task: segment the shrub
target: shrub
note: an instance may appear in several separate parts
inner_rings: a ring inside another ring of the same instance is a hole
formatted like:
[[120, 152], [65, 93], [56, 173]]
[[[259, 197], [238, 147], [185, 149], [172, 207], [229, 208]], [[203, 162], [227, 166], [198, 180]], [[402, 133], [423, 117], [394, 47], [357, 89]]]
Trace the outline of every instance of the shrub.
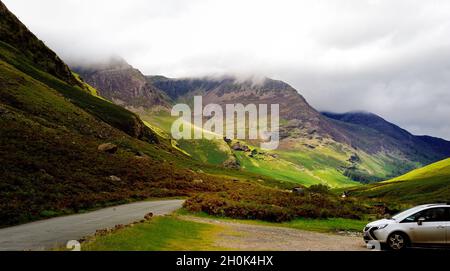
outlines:
[[321, 184], [315, 184], [317, 185], [313, 185], [308, 188], [308, 191], [314, 193], [326, 194], [330, 194], [330, 188], [328, 186]]
[[219, 192], [197, 194], [186, 201], [184, 207], [189, 210], [195, 212], [204, 212], [211, 215], [228, 217], [242, 219], [256, 219], [274, 222], [280, 222], [287, 221], [297, 218], [321, 218], [338, 217], [360, 219], [363, 215], [369, 211], [369, 207], [364, 205], [357, 201], [340, 198], [330, 192], [328, 188], [321, 186], [313, 188], [314, 193], [309, 193], [301, 197], [295, 194], [283, 191], [255, 185], [250, 186], [245, 189], [235, 189]]

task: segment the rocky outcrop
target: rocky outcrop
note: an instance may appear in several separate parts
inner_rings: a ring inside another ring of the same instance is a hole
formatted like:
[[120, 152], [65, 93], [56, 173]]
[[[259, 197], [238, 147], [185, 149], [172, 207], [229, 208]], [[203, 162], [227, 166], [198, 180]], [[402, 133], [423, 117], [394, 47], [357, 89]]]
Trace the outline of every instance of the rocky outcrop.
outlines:
[[99, 144], [98, 149], [99, 151], [108, 153], [113, 154], [117, 152], [118, 148], [118, 146], [114, 144], [110, 143], [105, 143], [100, 145]]
[[134, 68], [122, 59], [118, 58], [113, 58], [107, 61], [87, 66], [78, 66], [76, 65], [72, 67], [81, 77], [84, 81], [97, 89], [102, 97], [104, 97], [117, 104], [121, 105], [130, 109], [137, 109], [141, 108], [145, 109], [160, 108], [169, 108], [170, 98], [164, 93], [147, 81], [144, 75], [138, 70]]
[[240, 169], [240, 165], [236, 158], [233, 156], [231, 157], [224, 162], [223, 165], [225, 168], [236, 169]]
[[251, 151], [249, 147], [246, 145], [240, 142], [237, 142], [231, 145], [231, 149], [235, 151], [240, 151], [249, 152]]

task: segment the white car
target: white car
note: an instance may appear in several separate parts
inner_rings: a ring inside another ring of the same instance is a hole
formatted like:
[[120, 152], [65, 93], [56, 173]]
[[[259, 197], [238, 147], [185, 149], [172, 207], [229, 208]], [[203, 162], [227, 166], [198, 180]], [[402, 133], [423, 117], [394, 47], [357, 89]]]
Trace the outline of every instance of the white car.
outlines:
[[411, 246], [441, 246], [450, 245], [450, 204], [428, 204], [414, 207], [398, 214], [389, 219], [378, 220], [370, 223], [364, 228], [364, 239], [366, 242], [379, 242], [382, 246], [386, 246], [390, 249], [395, 250], [401, 250]]

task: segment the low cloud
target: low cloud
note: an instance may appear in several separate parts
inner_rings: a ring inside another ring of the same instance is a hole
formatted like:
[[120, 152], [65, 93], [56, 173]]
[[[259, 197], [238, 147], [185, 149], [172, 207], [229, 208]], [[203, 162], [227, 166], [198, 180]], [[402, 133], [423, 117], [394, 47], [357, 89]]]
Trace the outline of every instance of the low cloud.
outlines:
[[119, 55], [146, 74], [161, 74], [171, 77], [201, 76], [223, 74], [237, 74], [259, 78], [266, 76], [286, 81], [295, 87], [316, 109], [340, 112], [355, 110], [371, 111], [417, 134], [428, 134], [450, 139], [450, 53], [450, 1], [390, 0], [303, 1], [171, 0], [133, 0], [124, 2], [100, 0], [85, 1], [77, 0], [43, 0], [39, 1], [17, 0], [4, 0], [5, 4], [34, 32], [67, 61], [73, 63], [100, 61], [114, 55]]

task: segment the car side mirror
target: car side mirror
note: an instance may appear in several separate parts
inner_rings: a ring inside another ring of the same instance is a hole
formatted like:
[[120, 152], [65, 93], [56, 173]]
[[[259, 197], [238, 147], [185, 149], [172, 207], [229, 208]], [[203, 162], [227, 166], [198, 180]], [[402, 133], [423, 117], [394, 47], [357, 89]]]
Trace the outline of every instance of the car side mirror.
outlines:
[[418, 225], [422, 225], [425, 220], [425, 218], [424, 217], [420, 217], [417, 222]]

